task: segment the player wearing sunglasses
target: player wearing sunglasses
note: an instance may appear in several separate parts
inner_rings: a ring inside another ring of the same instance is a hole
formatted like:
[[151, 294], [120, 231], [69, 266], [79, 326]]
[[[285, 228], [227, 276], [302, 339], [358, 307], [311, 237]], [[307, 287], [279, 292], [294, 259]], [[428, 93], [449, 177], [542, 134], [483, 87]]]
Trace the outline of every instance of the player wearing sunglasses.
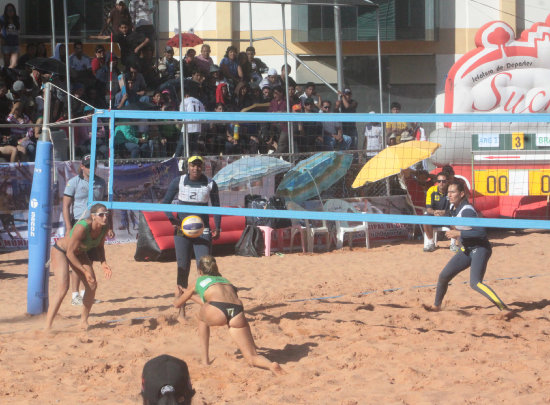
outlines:
[[79, 221], [75, 224], [68, 235], [56, 241], [51, 250], [51, 268], [56, 279], [56, 291], [54, 295], [50, 295], [51, 299], [47, 315], [45, 329], [50, 329], [54, 318], [58, 311], [62, 301], [67, 293], [69, 286], [69, 265], [77, 273], [85, 287], [81, 320], [81, 327], [86, 330], [88, 326], [88, 317], [92, 306], [95, 301], [95, 295], [97, 287], [97, 282], [92, 261], [89, 256], [89, 251], [94, 251], [104, 273], [106, 279], [110, 279], [112, 271], [105, 258], [104, 244], [109, 227], [109, 212], [103, 204], [94, 204], [90, 210], [90, 217]]

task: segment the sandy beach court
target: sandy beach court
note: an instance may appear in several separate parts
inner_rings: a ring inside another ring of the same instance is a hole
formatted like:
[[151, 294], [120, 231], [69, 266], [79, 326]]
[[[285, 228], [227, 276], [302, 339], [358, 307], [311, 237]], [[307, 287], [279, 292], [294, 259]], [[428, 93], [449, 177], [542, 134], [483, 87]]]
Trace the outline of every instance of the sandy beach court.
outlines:
[[[201, 365], [195, 303], [187, 306], [188, 321], [179, 323], [172, 305], [176, 274], [175, 263], [138, 263], [133, 260], [135, 244], [106, 246], [107, 259], [114, 271], [111, 281], [99, 274], [98, 303], [92, 308], [89, 331], [78, 330], [80, 308], [71, 306], [69, 293], [62, 305], [51, 334], [43, 333], [44, 316], [26, 317], [27, 251], [0, 254], [0, 404], [115, 404], [140, 404], [141, 369], [146, 361], [164, 352], [187, 361], [196, 395], [193, 404], [537, 404], [550, 403], [550, 251], [550, 232], [491, 232], [490, 237], [494, 247], [485, 280], [518, 315], [506, 321], [487, 299], [468, 287], [469, 271], [461, 273], [449, 288], [441, 313], [426, 312], [421, 304], [432, 304], [438, 273], [452, 255], [445, 240], [435, 253], [423, 253], [421, 242], [380, 245], [313, 254], [296, 253], [251, 259], [229, 255], [218, 257], [220, 272], [238, 286], [259, 352], [282, 366], [288, 374], [274, 377], [269, 371], [248, 367], [225, 328], [213, 328], [210, 343], [212, 366]], [[196, 279], [194, 262], [190, 282]], [[56, 286], [50, 277], [50, 292]]]

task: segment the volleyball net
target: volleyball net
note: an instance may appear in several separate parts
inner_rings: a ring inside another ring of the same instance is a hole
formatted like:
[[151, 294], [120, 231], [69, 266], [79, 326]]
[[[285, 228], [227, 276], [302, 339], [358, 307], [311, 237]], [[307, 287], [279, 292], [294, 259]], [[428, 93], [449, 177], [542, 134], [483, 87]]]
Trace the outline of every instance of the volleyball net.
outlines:
[[[416, 224], [477, 226], [520, 229], [550, 229], [550, 128], [543, 114], [343, 114], [246, 112], [242, 113], [215, 112], [193, 113], [181, 112], [120, 111], [98, 112], [93, 115], [91, 145], [92, 175], [99, 169], [94, 160], [108, 155], [101, 176], [108, 180], [108, 197], [106, 201], [94, 201], [90, 187], [89, 204], [100, 202], [113, 210], [182, 212], [263, 218], [288, 218], [295, 221], [316, 220], [394, 224], [398, 232], [412, 234]], [[169, 180], [186, 170], [184, 158], [169, 158], [173, 154], [200, 155], [204, 158], [204, 173], [218, 183], [221, 207], [160, 204]], [[438, 186], [436, 174], [451, 167], [455, 177], [466, 185], [469, 200], [481, 214], [481, 219], [424, 216], [427, 190]], [[268, 199], [274, 196], [284, 197], [287, 210], [259, 208], [250, 201]], [[123, 180], [132, 170], [142, 173], [130, 186]], [[121, 170], [132, 162], [130, 170]]]

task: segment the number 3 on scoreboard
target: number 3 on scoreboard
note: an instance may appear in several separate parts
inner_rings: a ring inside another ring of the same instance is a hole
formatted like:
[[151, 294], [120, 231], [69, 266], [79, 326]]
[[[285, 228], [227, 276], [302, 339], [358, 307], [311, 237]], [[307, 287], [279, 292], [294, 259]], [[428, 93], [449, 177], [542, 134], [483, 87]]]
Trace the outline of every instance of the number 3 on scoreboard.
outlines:
[[512, 149], [517, 150], [523, 150], [524, 148], [524, 133], [513, 133], [512, 136]]

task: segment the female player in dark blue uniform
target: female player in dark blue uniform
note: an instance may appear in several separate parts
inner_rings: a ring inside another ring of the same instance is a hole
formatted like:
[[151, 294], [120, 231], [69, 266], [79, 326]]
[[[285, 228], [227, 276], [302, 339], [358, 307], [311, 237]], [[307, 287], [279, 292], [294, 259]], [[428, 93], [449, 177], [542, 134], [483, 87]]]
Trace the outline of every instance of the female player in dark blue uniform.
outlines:
[[[450, 281], [461, 272], [470, 267], [470, 284], [471, 288], [482, 294], [501, 310], [508, 308], [493, 290], [483, 282], [488, 261], [492, 253], [492, 248], [487, 236], [485, 228], [477, 227], [456, 226], [445, 234], [450, 238], [460, 238], [462, 245], [461, 249], [455, 254], [440, 273], [438, 281], [434, 306], [425, 306], [426, 310], [439, 311]], [[454, 182], [448, 186], [448, 197], [452, 205], [451, 210], [451, 215], [457, 217], [477, 217], [477, 213], [466, 197], [464, 183]]]
[[[178, 204], [207, 206], [209, 202], [214, 206], [220, 206], [217, 183], [203, 174], [203, 158], [199, 156], [193, 156], [188, 159], [188, 174], [181, 175], [172, 180], [163, 199], [162, 204]], [[181, 289], [187, 289], [189, 276], [192, 250], [194, 251], [197, 264], [201, 257], [210, 254], [212, 240], [219, 237], [221, 226], [221, 215], [214, 215], [215, 229], [210, 230], [208, 214], [199, 214], [205, 226], [202, 235], [196, 238], [188, 238], [181, 232], [181, 223], [184, 218], [192, 214], [179, 213], [175, 219], [172, 212], [165, 213], [173, 225], [175, 230], [174, 240], [177, 263], [177, 279], [178, 291], [177, 295], [181, 294]]]

